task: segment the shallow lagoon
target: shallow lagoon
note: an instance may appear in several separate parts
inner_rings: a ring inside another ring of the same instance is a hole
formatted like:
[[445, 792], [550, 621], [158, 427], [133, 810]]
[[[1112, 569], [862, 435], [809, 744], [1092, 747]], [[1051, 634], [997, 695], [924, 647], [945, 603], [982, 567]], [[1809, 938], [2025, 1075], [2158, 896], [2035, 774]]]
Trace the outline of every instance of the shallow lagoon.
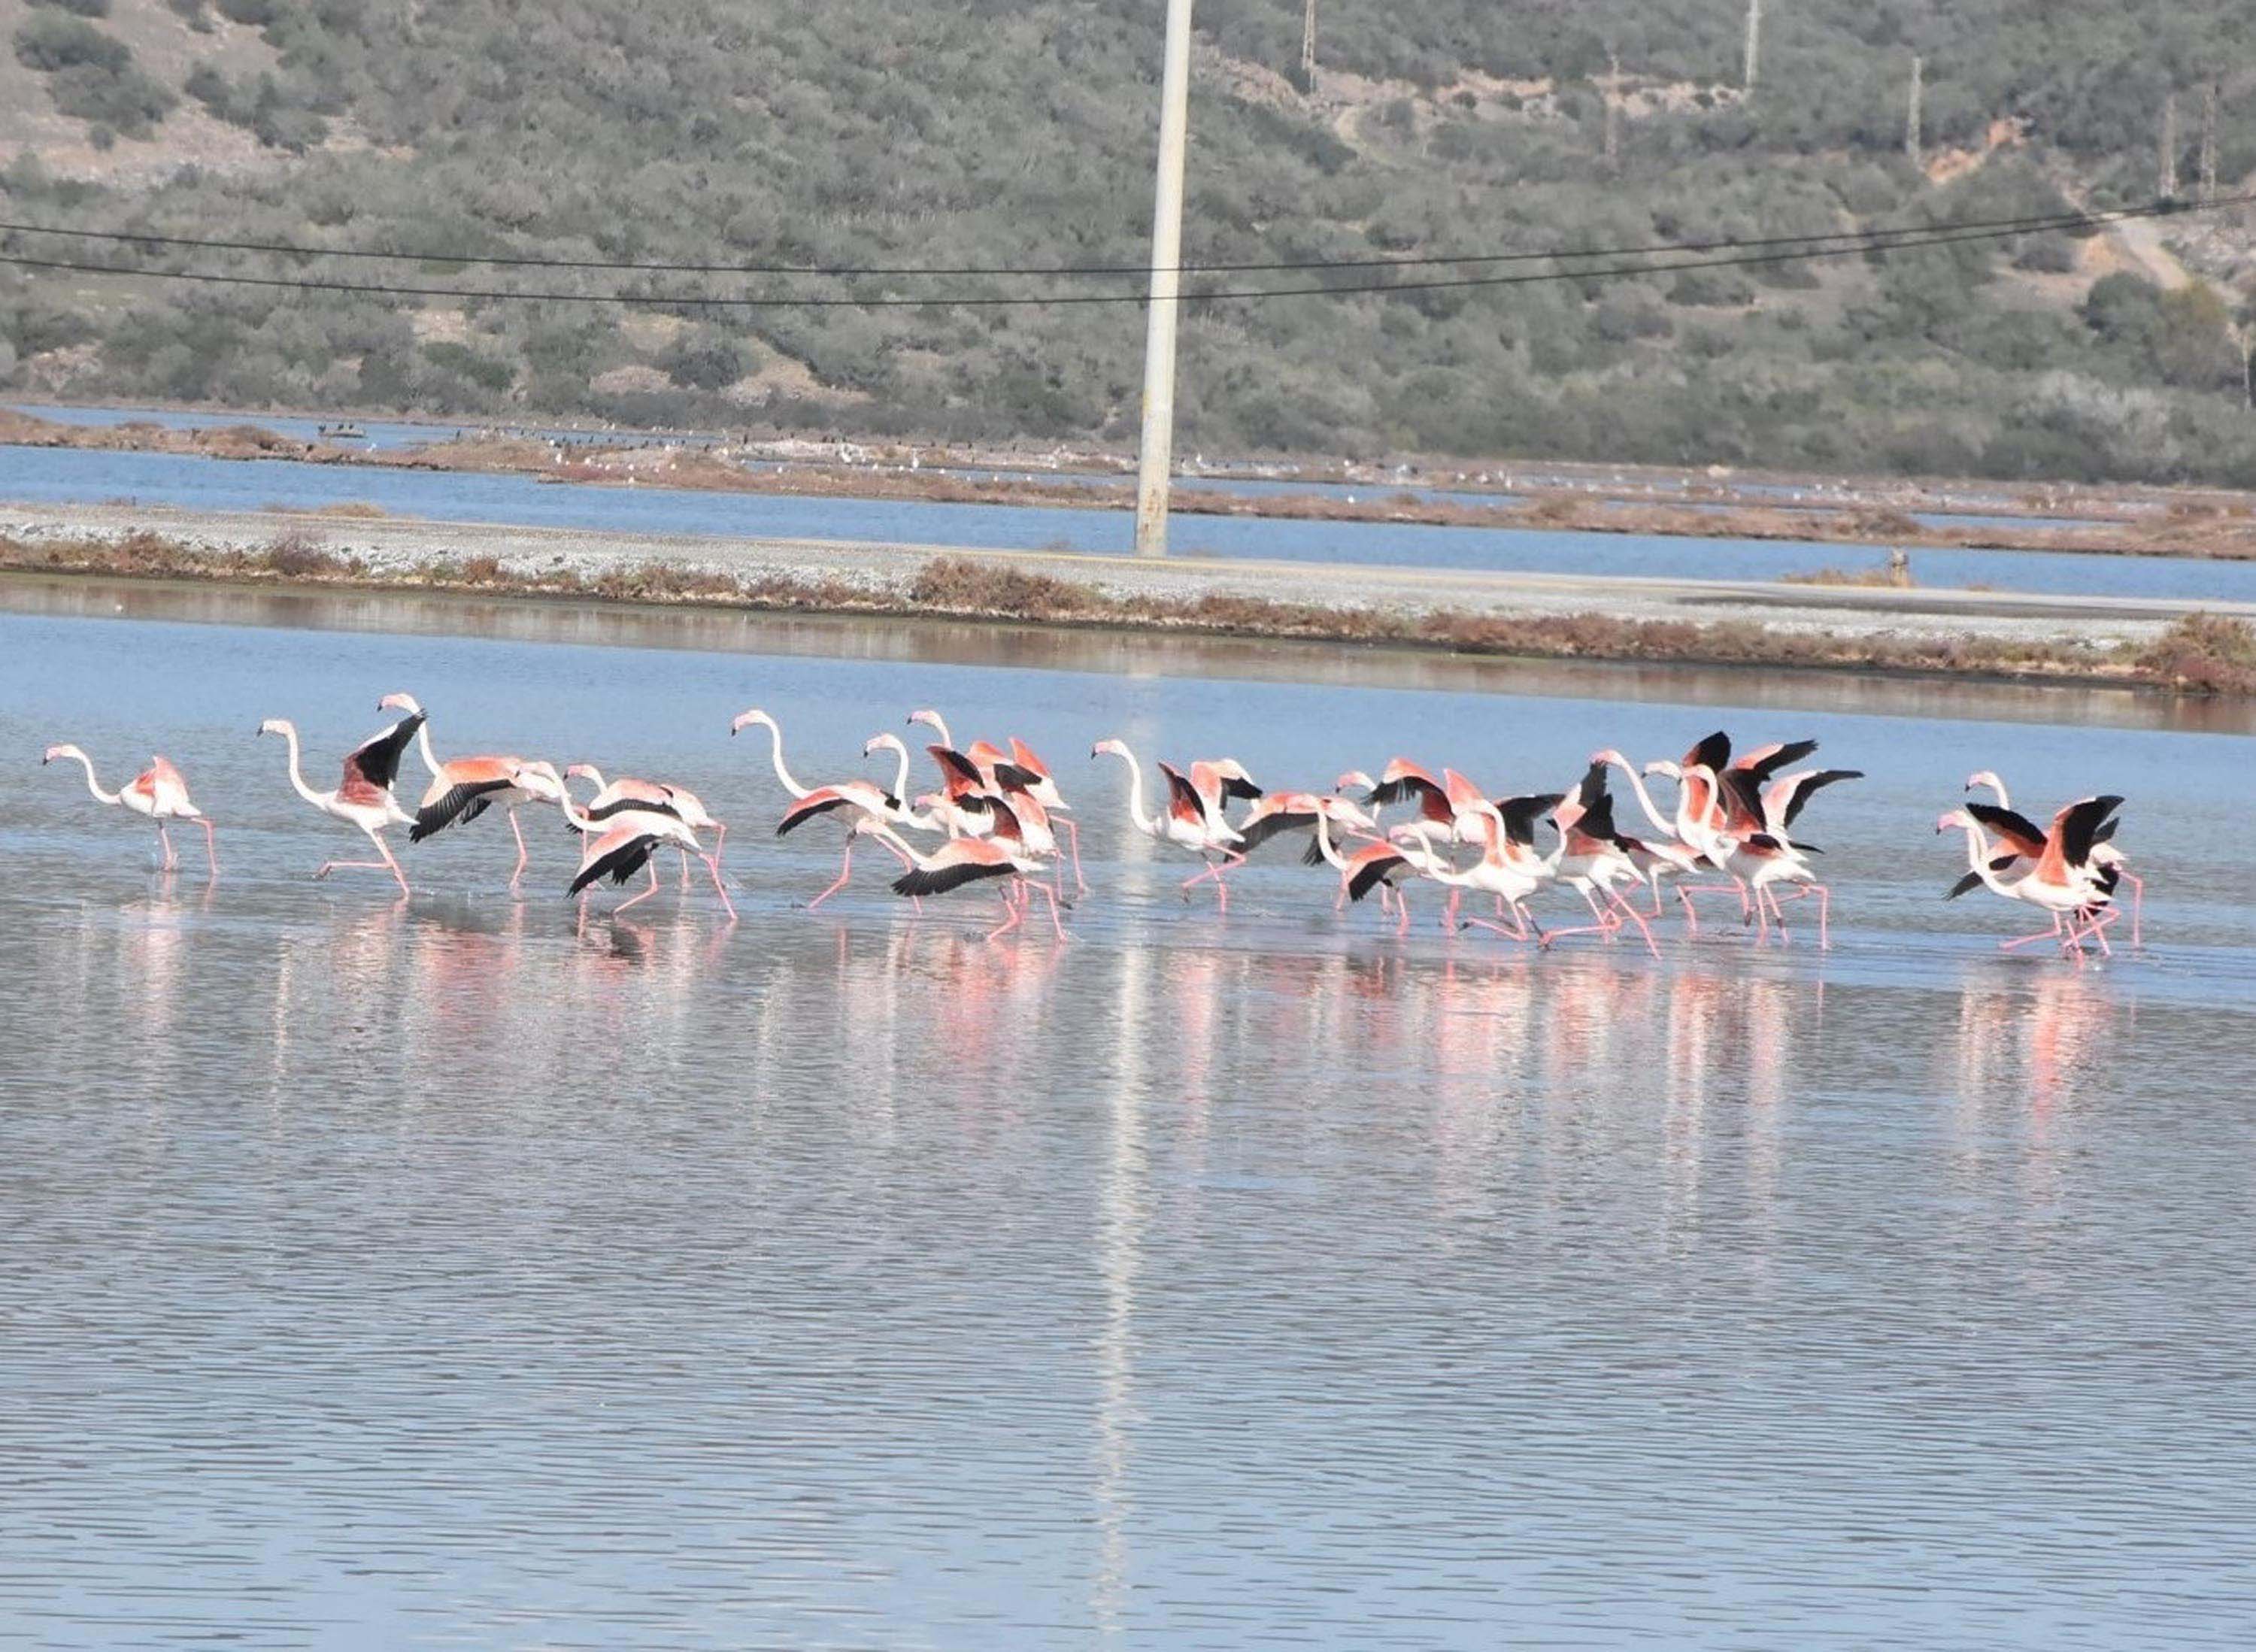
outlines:
[[[2247, 1380], [2256, 915], [2233, 846], [2251, 784], [2245, 738], [2178, 729], [2009, 723], [1938, 689], [1917, 720], [1865, 715], [1818, 678], [1726, 704], [1715, 673], [1613, 701], [1600, 673], [1504, 692], [1127, 673], [784, 652], [716, 652], [0, 614], [0, 1199], [2, 1619], [29, 1645], [1067, 1646], [1096, 1645], [1949, 1647], [2243, 1646], [2256, 1626], [2244, 1564], [2256, 1531], [2256, 1391]], [[1227, 922], [1174, 895], [1183, 867], [1118, 831], [1119, 777], [1081, 755], [1107, 732], [1155, 755], [1233, 752], [1269, 784], [1307, 784], [1406, 748], [1503, 786], [1563, 781], [1595, 743], [1671, 755], [1719, 722], [1752, 738], [1808, 733], [1871, 777], [1812, 808], [1837, 891], [1838, 951], [1753, 952], [1739, 936], [1533, 955], [1422, 927], [1400, 945], [1286, 857], [1250, 869]], [[261, 716], [297, 717], [316, 778], [397, 688], [432, 707], [442, 752], [504, 746], [681, 778], [729, 819], [743, 922], [668, 894], [575, 934], [561, 829], [528, 816], [540, 881], [508, 900], [506, 834], [483, 824], [411, 854], [417, 898], [303, 875], [350, 837], [288, 794]], [[1073, 939], [977, 942], [980, 912], [939, 901], [919, 923], [871, 881], [810, 916], [835, 842], [769, 837], [780, 793], [728, 717], [757, 702], [783, 720], [801, 780], [861, 771], [860, 741], [922, 702], [1043, 748], [1082, 808], [1094, 894], [1068, 917]], [[2133, 798], [2124, 837], [2152, 876], [2153, 956], [2081, 971], [1992, 950], [2020, 914], [1937, 898], [1962, 864], [1931, 822], [1983, 765], [2042, 799], [2103, 787]], [[151, 873], [146, 832], [35, 758], [62, 737], [112, 767], [164, 749], [222, 824], [223, 880]]]

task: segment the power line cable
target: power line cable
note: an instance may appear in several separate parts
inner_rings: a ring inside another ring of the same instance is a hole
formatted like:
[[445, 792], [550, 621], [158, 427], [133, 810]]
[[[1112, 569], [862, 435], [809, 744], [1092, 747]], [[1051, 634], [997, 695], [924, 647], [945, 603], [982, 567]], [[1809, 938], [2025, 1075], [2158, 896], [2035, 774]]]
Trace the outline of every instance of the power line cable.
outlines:
[[[176, 236], [0, 221], [0, 232], [166, 248], [426, 264], [668, 274], [864, 278], [1143, 276], [1149, 265], [755, 265], [574, 258], [535, 255], [472, 254], [318, 247], [304, 244]], [[2121, 208], [1759, 237], [1726, 237], [1702, 242], [1649, 243], [1605, 247], [1355, 258], [1187, 263], [1176, 267], [1181, 274], [1274, 272], [1330, 269], [1375, 270], [1730, 251], [1922, 236], [1941, 229], [1991, 229], [2007, 234], [2098, 227], [2111, 222], [2169, 215], [2256, 201], [2256, 193], [2196, 204], [2171, 197]]]
[[[991, 308], [1146, 304], [1142, 292], [1098, 293], [884, 295], [872, 297], [638, 293], [426, 286], [181, 270], [151, 270], [0, 253], [0, 265], [123, 278], [359, 296], [691, 308], [785, 309], [955, 307]], [[1193, 291], [1181, 293], [1176, 302], [1189, 304], [1309, 296], [1346, 296], [1491, 288], [1643, 276], [1677, 271], [1760, 266], [2006, 238], [2020, 230], [1941, 226], [1921, 237], [1733, 256], [1420, 281], [1339, 283], [1285, 287]]]

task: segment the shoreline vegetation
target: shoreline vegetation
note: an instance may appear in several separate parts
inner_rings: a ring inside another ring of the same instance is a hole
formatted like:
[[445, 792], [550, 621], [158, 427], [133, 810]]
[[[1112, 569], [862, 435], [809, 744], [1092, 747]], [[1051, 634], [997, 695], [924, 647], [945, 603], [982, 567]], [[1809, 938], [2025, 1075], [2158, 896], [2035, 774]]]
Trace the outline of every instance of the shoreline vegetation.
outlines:
[[145, 530], [114, 536], [0, 537], [0, 572], [214, 582], [261, 587], [409, 591], [864, 617], [939, 618], [1139, 632], [1408, 648], [1477, 656], [1858, 672], [2137, 688], [2202, 695], [2256, 696], [2256, 629], [2242, 619], [2197, 611], [2183, 615], [2145, 643], [1972, 636], [1918, 637], [1885, 629], [1848, 634], [1787, 629], [1745, 618], [1706, 621], [1624, 618], [1598, 612], [1521, 615], [1435, 608], [1416, 611], [1282, 601], [1223, 592], [1181, 595], [1118, 594], [1092, 583], [963, 556], [935, 555], [882, 578], [765, 571], [740, 575], [657, 559], [601, 568], [514, 567], [497, 555], [432, 556], [410, 564], [383, 565], [328, 547], [310, 531], [290, 526], [258, 547], [200, 544]]
[[[1827, 543], [1898, 549], [1982, 549], [2256, 561], [2256, 497], [2222, 489], [1850, 480], [1704, 469], [1667, 470], [1534, 462], [1475, 469], [1278, 463], [1232, 467], [1234, 480], [1330, 484], [1334, 491], [1244, 493], [1179, 477], [1170, 503], [1177, 515]], [[619, 433], [551, 437], [502, 432], [467, 432], [395, 449], [293, 438], [244, 420], [184, 428], [140, 420], [97, 427], [68, 424], [0, 408], [0, 445], [188, 455], [235, 461], [284, 460], [378, 469], [532, 476], [547, 483], [1012, 506], [1129, 509], [1134, 498], [1126, 461], [1115, 454], [842, 446], [788, 440], [735, 442]], [[1841, 583], [1817, 569], [1810, 582]], [[377, 506], [334, 507], [370, 515]]]

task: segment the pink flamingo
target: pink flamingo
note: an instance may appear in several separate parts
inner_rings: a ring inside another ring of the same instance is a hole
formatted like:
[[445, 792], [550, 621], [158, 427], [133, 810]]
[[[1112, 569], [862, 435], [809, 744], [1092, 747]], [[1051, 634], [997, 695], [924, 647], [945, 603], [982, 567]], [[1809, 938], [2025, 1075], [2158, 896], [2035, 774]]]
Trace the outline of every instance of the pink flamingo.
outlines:
[[280, 718], [264, 721], [257, 733], [280, 735], [286, 744], [289, 779], [300, 796], [319, 810], [358, 829], [367, 836], [381, 858], [372, 862], [326, 861], [313, 875], [317, 880], [341, 868], [389, 871], [398, 885], [403, 900], [411, 893], [406, 879], [381, 834], [391, 825], [412, 825], [414, 818], [401, 807], [392, 792], [405, 750], [424, 721], [421, 713], [412, 713], [362, 743], [344, 759], [340, 786], [326, 793], [312, 788], [302, 774], [298, 732], [291, 722]]
[[[1970, 811], [2001, 837], [2018, 857], [2034, 859], [2041, 854], [2046, 835], [2023, 816], [2014, 813], [2006, 785], [1994, 771], [1984, 770], [1969, 776], [1965, 790], [1985, 786], [1996, 794], [1994, 811], [1983, 805], [1969, 805]], [[2129, 882], [2133, 890], [2132, 945], [2142, 950], [2143, 879], [2131, 870], [2127, 857], [2111, 839], [2112, 822], [2106, 823], [2090, 851], [2090, 863], [2096, 867], [2111, 869], [2119, 879]], [[1956, 893], [1971, 886], [1964, 879]]]
[[598, 880], [607, 879], [621, 886], [636, 872], [648, 867], [649, 886], [614, 908], [614, 916], [656, 893], [660, 884], [652, 856], [660, 846], [670, 844], [698, 857], [707, 866], [716, 893], [731, 923], [738, 917], [720, 876], [717, 852], [708, 853], [689, 827], [670, 809], [625, 807], [600, 822], [581, 809], [560, 782], [557, 801], [568, 823], [582, 835], [582, 865], [567, 893], [581, 898], [581, 919], [584, 924], [586, 911], [585, 892]]
[[[998, 815], [998, 835], [987, 838], [952, 838], [927, 855], [901, 839], [880, 822], [872, 830], [886, 838], [908, 864], [908, 869], [890, 886], [898, 895], [916, 900], [942, 894], [972, 883], [1002, 878], [1016, 879], [1019, 891], [1039, 890], [1047, 900], [1056, 938], [1064, 939], [1056, 898], [1040, 875], [1045, 869], [1018, 844], [1000, 819], [1009, 812], [1005, 805]], [[1004, 921], [983, 937], [991, 941], [1017, 928], [1023, 921], [1023, 900], [1014, 901], [1005, 893]]]
[[2009, 864], [2001, 871], [1972, 808], [1947, 812], [1937, 821], [1937, 833], [1957, 828], [1967, 832], [1970, 873], [2001, 896], [2030, 903], [2052, 914], [2050, 928], [1999, 943], [2005, 951], [2055, 938], [2082, 963], [2082, 940], [2095, 939], [2108, 951], [2104, 930], [2119, 914], [2111, 909], [2109, 886], [2090, 856], [2101, 830], [2123, 801], [2119, 795], [2082, 799], [2061, 809], [2043, 836], [2041, 851], [2021, 870]]
[[[628, 806], [645, 807], [656, 812], [672, 812], [694, 833], [709, 830], [716, 835], [712, 854], [716, 862], [721, 858], [725, 844], [726, 824], [713, 815], [695, 794], [682, 787], [629, 777], [609, 782], [596, 765], [575, 762], [564, 771], [566, 780], [585, 777], [599, 789], [585, 810], [588, 817], [602, 822]], [[680, 851], [680, 886], [687, 887], [691, 851]]]
[[[1227, 886], [1221, 875], [1244, 859], [1237, 846], [1243, 840], [1240, 833], [1220, 817], [1218, 807], [1210, 808], [1192, 780], [1165, 763], [1159, 766], [1169, 786], [1169, 807], [1160, 814], [1146, 813], [1143, 774], [1139, 763], [1124, 742], [1111, 738], [1094, 745], [1091, 757], [1117, 756], [1128, 765], [1131, 779], [1128, 813], [1133, 827], [1159, 842], [1170, 843], [1198, 854], [1209, 864], [1181, 885], [1184, 891], [1210, 878], [1216, 881], [1218, 910], [1227, 910]], [[1223, 778], [1216, 772], [1217, 792]]]
[[184, 819], [200, 825], [206, 832], [209, 875], [215, 879], [218, 874], [214, 825], [191, 801], [186, 780], [177, 768], [161, 755], [152, 756], [152, 766], [117, 793], [106, 793], [99, 787], [92, 761], [76, 745], [60, 744], [47, 747], [42, 759], [43, 765], [60, 759], [75, 760], [83, 766], [88, 788], [99, 803], [121, 807], [154, 821], [160, 840], [163, 871], [177, 870], [178, 858], [169, 839], [167, 822]]
[[397, 692], [380, 700], [379, 710], [396, 710], [419, 717], [416, 738], [422, 760], [432, 779], [419, 802], [409, 836], [410, 844], [418, 844], [451, 826], [468, 823], [497, 805], [505, 812], [518, 851], [509, 885], [513, 893], [518, 891], [528, 858], [527, 847], [517, 815], [518, 808], [527, 801], [554, 802], [561, 784], [551, 766], [529, 764], [516, 756], [476, 756], [442, 763], [437, 759], [431, 742], [427, 717], [413, 695]]

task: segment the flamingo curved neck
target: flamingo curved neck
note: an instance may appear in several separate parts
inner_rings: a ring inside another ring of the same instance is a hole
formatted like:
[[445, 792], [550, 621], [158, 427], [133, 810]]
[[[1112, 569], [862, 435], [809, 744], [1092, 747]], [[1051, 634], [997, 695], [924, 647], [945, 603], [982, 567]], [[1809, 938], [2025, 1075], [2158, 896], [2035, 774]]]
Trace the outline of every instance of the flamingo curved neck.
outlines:
[[1624, 764], [1619, 766], [1627, 778], [1638, 801], [1649, 821], [1657, 830], [1674, 837], [1681, 835], [1677, 825], [1660, 813], [1644, 784], [1642, 777], [1633, 766]]
[[782, 740], [779, 726], [772, 720], [764, 720], [760, 724], [770, 735], [772, 764], [780, 784], [795, 800], [807, 796], [808, 788], [800, 786], [787, 771], [783, 753]]
[[915, 818], [908, 805], [911, 763], [906, 745], [895, 741], [894, 749], [897, 760], [896, 778], [892, 789], [892, 795], [900, 804], [904, 815], [913, 822]]
[[871, 819], [867, 829], [871, 834], [881, 837], [908, 859], [909, 863], [920, 870], [930, 870], [931, 861], [929, 858], [896, 833], [885, 822]]
[[94, 765], [84, 752], [74, 750], [67, 755], [82, 766], [88, 789], [96, 801], [107, 805], [119, 805], [122, 801], [122, 793], [116, 792], [105, 793], [97, 784]]
[[954, 749], [955, 745], [943, 717], [934, 711], [924, 721], [934, 730], [941, 745]]
[[1320, 852], [1328, 864], [1343, 873], [1348, 870], [1347, 861], [1332, 843], [1329, 833], [1330, 822], [1328, 815], [1319, 811], [1316, 821], [1316, 840]]
[[1960, 824], [1966, 835], [1969, 870], [1979, 877], [1985, 886], [1999, 895], [2013, 895], [2013, 886], [2003, 881], [1991, 867], [1992, 854], [1986, 835], [1980, 824], [1970, 818]]
[[1140, 763], [1124, 745], [1115, 753], [1127, 764], [1131, 778], [1131, 787], [1128, 806], [1132, 824], [1147, 835], [1156, 837], [1161, 832], [1161, 822], [1156, 816], [1146, 815], [1144, 776]]
[[428, 720], [427, 719], [418, 725], [417, 737], [420, 757], [428, 773], [435, 778], [440, 775], [442, 766], [434, 752], [431, 739]]
[[299, 737], [293, 724], [284, 724], [280, 731], [286, 741], [289, 777], [294, 788], [304, 800], [318, 808], [327, 808], [330, 801], [328, 797], [310, 786], [302, 774]]

